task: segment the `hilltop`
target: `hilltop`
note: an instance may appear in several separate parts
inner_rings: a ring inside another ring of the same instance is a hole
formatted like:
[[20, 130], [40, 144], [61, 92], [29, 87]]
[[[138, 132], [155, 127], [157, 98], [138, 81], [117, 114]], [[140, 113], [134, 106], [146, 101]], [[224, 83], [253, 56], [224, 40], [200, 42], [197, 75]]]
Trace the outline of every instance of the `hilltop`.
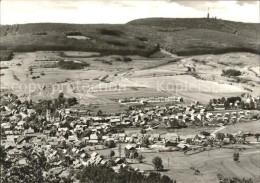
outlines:
[[129, 22], [126, 24], [137, 27], [144, 27], [146, 30], [145, 35], [150, 38], [150, 41], [159, 43], [161, 47], [173, 53], [180, 55], [195, 55], [211, 53], [215, 54], [241, 51], [244, 52], [259, 53], [259, 45], [260, 41], [259, 38], [260, 24], [252, 23], [247, 23], [228, 21], [219, 19], [195, 18], [147, 18], [145, 19], [138, 19]]
[[23, 24], [19, 25], [8, 25], [0, 26], [1, 49], [7, 49], [15, 51], [22, 51], [55, 50], [94, 51], [106, 55], [112, 54], [125, 55], [139, 55], [148, 57], [159, 50], [160, 47], [174, 54], [181, 55], [195, 55], [212, 53], [216, 54], [241, 51], [244, 52], [259, 53], [259, 38], [260, 24], [235, 22], [217, 19], [197, 18], [148, 18], [144, 19], [139, 19], [131, 21], [125, 24], [118, 25], [96, 24], [74, 24], [52, 23]]
[[254, 33], [255, 33], [259, 31], [260, 27], [260, 24], [254, 23], [250, 23], [236, 22], [218, 19], [212, 18], [160, 18], [147, 18], [143, 19], [137, 19], [129, 22], [126, 24], [132, 25], [157, 26], [171, 28], [176, 28], [176, 30], [191, 29], [205, 29], [218, 31], [230, 33], [234, 33], [236, 31], [243, 34], [244, 34], [246, 30], [248, 34], [249, 32]]

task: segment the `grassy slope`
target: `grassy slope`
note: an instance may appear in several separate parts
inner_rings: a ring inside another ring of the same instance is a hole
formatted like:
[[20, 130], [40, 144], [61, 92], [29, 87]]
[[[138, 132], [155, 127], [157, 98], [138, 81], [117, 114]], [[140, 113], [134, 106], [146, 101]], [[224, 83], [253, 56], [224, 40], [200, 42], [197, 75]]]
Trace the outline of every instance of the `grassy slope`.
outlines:
[[[235, 51], [244, 51], [248, 52], [259, 53], [259, 46], [260, 42], [259, 38], [260, 24], [256, 24], [236, 22], [222, 20], [208, 19], [205, 18], [197, 19], [192, 18], [188, 19], [181, 19], [159, 18], [150, 18], [146, 19], [140, 19], [129, 22], [128, 25], [146, 29], [144, 36], [148, 37], [151, 42], [159, 43], [161, 47], [173, 53], [176, 53], [180, 55], [192, 55], [210, 53], [223, 53]], [[237, 30], [238, 35], [233, 34]]]
[[[259, 36], [260, 24], [253, 24], [201, 18], [202, 19], [181, 19], [159, 18], [148, 18], [135, 20], [123, 25], [116, 25], [90, 24], [86, 25], [78, 24], [56, 24], [50, 23], [28, 24], [8, 26], [0, 26], [1, 35], [1, 47], [11, 49], [18, 51], [51, 50], [67, 50], [90, 51], [97, 51], [106, 54], [121, 54], [123, 55], [132, 54], [148, 56], [156, 50], [157, 43], [163, 48], [173, 53], [181, 55], [191, 55], [213, 53], [223, 53], [235, 51], [243, 51], [259, 53]], [[74, 31], [80, 32], [91, 40], [82, 40], [68, 39], [65, 34]], [[148, 38], [146, 42], [138, 40], [137, 37], [143, 37]], [[107, 34], [104, 30], [112, 31], [116, 35]], [[42, 32], [48, 33], [46, 35], [34, 35]], [[234, 35], [234, 31], [238, 31], [238, 35]]]
[[[70, 24], [38, 23], [40, 24], [29, 24], [6, 26], [0, 26], [1, 36], [1, 45], [2, 49], [12, 49], [15, 51], [25, 51], [48, 50], [66, 50], [89, 51], [96, 51], [105, 54], [136, 55], [148, 56], [156, 51], [156, 46], [142, 42], [125, 34], [123, 25], [92, 25]], [[70, 39], [64, 34], [71, 32], [76, 32], [81, 32], [79, 33], [91, 39], [84, 40]], [[43, 32], [48, 35], [36, 35]]]

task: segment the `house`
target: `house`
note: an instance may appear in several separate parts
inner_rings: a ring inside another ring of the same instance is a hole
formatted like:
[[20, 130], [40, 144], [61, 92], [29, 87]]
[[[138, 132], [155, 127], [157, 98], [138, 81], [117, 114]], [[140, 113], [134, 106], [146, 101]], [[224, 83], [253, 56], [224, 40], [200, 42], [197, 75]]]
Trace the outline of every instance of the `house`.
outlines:
[[252, 115], [252, 112], [250, 111], [246, 111], [245, 114], [248, 115]]
[[50, 142], [48, 143], [52, 146], [50, 147], [57, 147], [58, 145], [58, 141], [52, 141], [54, 142]]
[[114, 161], [118, 164], [121, 164], [125, 162], [120, 158], [118, 158]]
[[91, 134], [90, 136], [90, 140], [99, 140], [99, 136], [96, 134]]
[[246, 113], [244, 111], [240, 111], [239, 113], [240, 115], [244, 115]]
[[233, 117], [230, 119], [235, 120], [238, 118], [236, 116], [231, 116]]
[[104, 135], [103, 137], [102, 135], [102, 139], [103, 141], [107, 141], [108, 138], [109, 140], [109, 136], [108, 135]]
[[166, 141], [175, 142], [173, 141], [177, 142], [178, 140], [178, 135], [175, 133], [168, 133], [164, 134], [160, 137], [166, 140]]
[[24, 136], [19, 136], [16, 141], [17, 143], [18, 144], [22, 143], [23, 140], [25, 140]]
[[49, 136], [51, 131], [49, 130], [43, 130], [43, 134], [47, 135], [48, 136]]
[[100, 142], [98, 140], [94, 139], [90, 139], [88, 142], [92, 144], [98, 144]]
[[7, 130], [6, 132], [5, 130], [5, 135], [13, 135], [13, 131]]
[[66, 128], [58, 128], [58, 132], [64, 132], [68, 131], [68, 130], [67, 126]]
[[120, 119], [111, 119], [110, 122], [111, 125], [116, 125], [116, 124], [121, 122]]
[[71, 136], [68, 137], [68, 141], [71, 142], [77, 141], [77, 138], [76, 137], [71, 135]]
[[91, 158], [95, 157], [99, 154], [97, 152], [93, 152], [91, 155]]
[[14, 156], [19, 156], [23, 154], [23, 151], [19, 150], [15, 148], [13, 149], [12, 149], [7, 152], [9, 154], [7, 155]]
[[100, 163], [102, 165], [104, 165], [108, 162], [106, 160], [102, 160]]
[[119, 133], [118, 136], [118, 140], [123, 142], [125, 140], [126, 134], [124, 133]]
[[214, 107], [215, 110], [225, 110], [225, 108], [224, 104], [215, 104]]
[[125, 140], [125, 142], [133, 142], [133, 138], [131, 137], [126, 137]]
[[26, 135], [27, 134], [33, 134], [34, 133], [34, 129], [30, 128], [26, 130], [24, 130], [24, 134]]
[[128, 150], [134, 150], [136, 148], [136, 144], [128, 144], [124, 147]]
[[232, 112], [231, 114], [232, 116], [236, 116], [237, 114], [237, 112]]
[[213, 113], [209, 113], [209, 111], [206, 115], [206, 118], [212, 118], [213, 117]]
[[27, 162], [25, 158], [23, 158], [19, 160], [18, 163], [20, 165], [27, 165]]
[[3, 128], [5, 130], [9, 130], [11, 128], [11, 124], [9, 123], [3, 123], [1, 124], [1, 128]]
[[17, 124], [17, 126], [23, 126], [25, 123], [25, 121], [19, 121]]
[[187, 150], [188, 149], [190, 145], [181, 143], [177, 145], [177, 147], [183, 150]]
[[230, 142], [230, 138], [227, 138], [227, 137], [223, 139], [223, 142], [227, 144], [231, 143]]
[[244, 132], [242, 131], [238, 131], [237, 135], [238, 137], [242, 137], [244, 134]]
[[188, 140], [193, 141], [194, 140], [196, 135], [183, 135], [185, 136], [180, 136], [180, 139], [186, 141], [190, 141]]

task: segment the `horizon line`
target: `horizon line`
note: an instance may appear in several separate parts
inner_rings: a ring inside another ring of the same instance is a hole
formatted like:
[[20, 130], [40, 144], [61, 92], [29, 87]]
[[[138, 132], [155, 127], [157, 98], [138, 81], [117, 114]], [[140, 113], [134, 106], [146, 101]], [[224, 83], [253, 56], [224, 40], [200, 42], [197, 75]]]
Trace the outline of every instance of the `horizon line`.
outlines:
[[[160, 19], [158, 18], [165, 19], [208, 19], [207, 17], [195, 17], [193, 18], [189, 17], [185, 18], [181, 17], [177, 18], [179, 17], [174, 18], [172, 17], [145, 17], [147, 18], [143, 18], [133, 19], [131, 20], [126, 22], [126, 23], [93, 23], [82, 23], [64, 22], [30, 22], [24, 23], [6, 24], [2, 24], [0, 21], [0, 25], [2, 26], [13, 25], [18, 25], [35, 24], [67, 24], [84, 25], [124, 25], [130, 22], [135, 20], [146, 19]], [[260, 24], [260, 22], [248, 22], [236, 21], [225, 19], [218, 18], [216, 19], [213, 17], [209, 18], [209, 19], [218, 20], [234, 22], [239, 23], [256, 24]]]

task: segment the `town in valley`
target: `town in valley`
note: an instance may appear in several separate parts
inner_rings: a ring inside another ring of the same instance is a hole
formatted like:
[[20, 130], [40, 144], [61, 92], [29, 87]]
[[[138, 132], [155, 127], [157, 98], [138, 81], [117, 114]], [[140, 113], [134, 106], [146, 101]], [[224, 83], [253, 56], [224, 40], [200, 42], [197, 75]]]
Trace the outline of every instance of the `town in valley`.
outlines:
[[[1, 182], [6, 183], [172, 183], [260, 183], [259, 167], [260, 163], [259, 154], [260, 140], [259, 121], [260, 117], [259, 80], [260, 76], [259, 67], [259, 37], [260, 23], [246, 23], [221, 19], [215, 11], [208, 9], [202, 18], [146, 18], [133, 20], [123, 24], [20, 23], [16, 24], [0, 25], [0, 73], [1, 85], [0, 105], [1, 145], [0, 150]], [[177, 4], [173, 1], [170, 6]]]

